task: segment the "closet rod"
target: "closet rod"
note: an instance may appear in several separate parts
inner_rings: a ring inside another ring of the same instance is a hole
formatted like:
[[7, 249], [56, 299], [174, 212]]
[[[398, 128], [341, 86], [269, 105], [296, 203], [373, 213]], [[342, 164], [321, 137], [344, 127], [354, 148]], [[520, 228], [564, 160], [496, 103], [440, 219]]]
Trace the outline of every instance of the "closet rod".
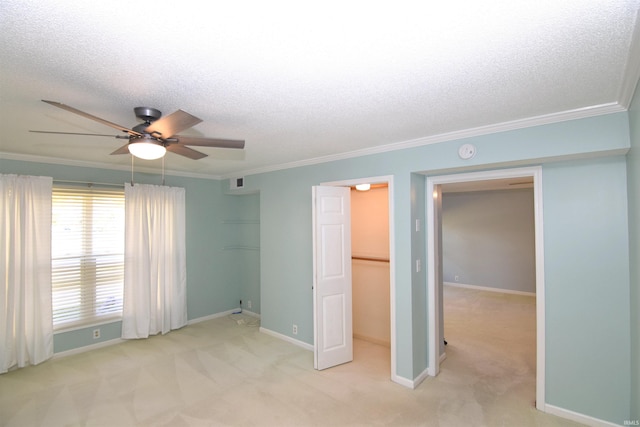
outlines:
[[390, 262], [389, 259], [377, 258], [370, 257], [352, 256], [352, 260], [362, 260], [366, 261], [385, 262]]
[[55, 184], [81, 184], [86, 185], [90, 187], [94, 185], [105, 186], [124, 188], [124, 184], [105, 183], [99, 182], [78, 181], [70, 180], [58, 180], [54, 179], [53, 182]]

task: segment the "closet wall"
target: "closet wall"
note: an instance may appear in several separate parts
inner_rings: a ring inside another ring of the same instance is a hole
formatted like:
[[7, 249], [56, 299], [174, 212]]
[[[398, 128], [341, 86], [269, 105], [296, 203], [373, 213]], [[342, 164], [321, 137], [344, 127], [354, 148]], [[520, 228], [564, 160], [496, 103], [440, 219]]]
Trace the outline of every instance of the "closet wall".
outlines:
[[390, 346], [390, 286], [388, 188], [384, 187], [374, 187], [370, 190], [364, 192], [351, 190], [352, 232], [352, 269], [353, 307], [353, 333], [354, 337], [380, 344]]

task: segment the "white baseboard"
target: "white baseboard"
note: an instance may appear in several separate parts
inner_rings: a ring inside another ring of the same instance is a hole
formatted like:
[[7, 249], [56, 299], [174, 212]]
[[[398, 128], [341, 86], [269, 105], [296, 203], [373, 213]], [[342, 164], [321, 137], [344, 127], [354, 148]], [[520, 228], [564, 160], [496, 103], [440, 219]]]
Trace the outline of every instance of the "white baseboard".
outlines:
[[[54, 353], [51, 359], [64, 357], [77, 354], [121, 343], [129, 340], [119, 338], [108, 340], [97, 343], [60, 352]], [[239, 308], [230, 310], [190, 320], [187, 322], [187, 326], [214, 319], [227, 316], [236, 312], [240, 309]], [[259, 314], [245, 310], [243, 310], [242, 313], [253, 317], [260, 318]]]
[[545, 406], [545, 412], [553, 415], [580, 423], [588, 426], [595, 427], [614, 427], [619, 425], [612, 422], [602, 420], [582, 414], [555, 406], [547, 404]]
[[252, 311], [242, 309], [242, 314], [244, 314], [252, 317], [259, 318], [261, 317], [261, 315], [257, 313], [252, 312]]
[[535, 297], [536, 296], [535, 292], [528, 292], [512, 290], [498, 288], [492, 287], [488, 287], [472, 285], [464, 284], [456, 282], [444, 282], [443, 284], [447, 286], [457, 287], [462, 288], [479, 290], [484, 291], [512, 294], [518, 295]]
[[239, 310], [239, 308], [237, 309], [228, 310], [223, 312], [222, 312], [189, 320], [186, 325], [191, 325], [218, 318], [223, 317], [230, 315]]
[[266, 334], [280, 339], [291, 343], [302, 348], [310, 351], [314, 351], [313, 345], [307, 343], [293, 338], [283, 334], [267, 329], [263, 327], [260, 327], [259, 331]]
[[235, 309], [229, 310], [222, 312], [194, 319], [188, 321], [188, 325], [196, 324], [202, 322], [219, 318], [228, 316], [234, 314], [242, 314], [260, 319], [260, 314], [245, 310], [240, 311], [240, 307]]
[[427, 370], [425, 369], [419, 376], [412, 380], [404, 377], [399, 376], [393, 373], [391, 377], [392, 382], [400, 385], [410, 389], [414, 389], [418, 387], [429, 375]]
[[404, 377], [402, 377], [392, 374], [391, 379], [391, 381], [404, 387], [411, 389], [415, 389], [417, 386], [414, 381], [411, 380]]
[[421, 374], [416, 377], [412, 382], [412, 386], [410, 388], [414, 389], [418, 387], [428, 376], [429, 378], [428, 369], [424, 369]]
[[[289, 342], [306, 350], [314, 351], [313, 345], [304, 342], [266, 328], [260, 327], [260, 332], [261, 332], [279, 339]], [[392, 374], [391, 380], [396, 383], [405, 387], [412, 389], [414, 389], [428, 376], [426, 370], [419, 376], [414, 380], [412, 380]]]
[[118, 338], [110, 340], [104, 341], [97, 343], [60, 352], [54, 353], [51, 359], [55, 359], [73, 355], [82, 353], [100, 348], [106, 347], [124, 342], [125, 340], [121, 338]]

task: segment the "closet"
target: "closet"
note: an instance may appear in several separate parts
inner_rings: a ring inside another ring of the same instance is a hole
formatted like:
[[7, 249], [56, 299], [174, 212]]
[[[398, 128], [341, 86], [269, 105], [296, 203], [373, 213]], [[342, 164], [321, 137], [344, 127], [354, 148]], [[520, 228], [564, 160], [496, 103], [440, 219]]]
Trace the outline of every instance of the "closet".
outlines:
[[384, 185], [372, 185], [370, 190], [366, 191], [351, 190], [352, 274], [352, 288], [353, 338], [359, 339], [390, 347], [390, 274], [389, 251], [389, 220], [388, 187]]

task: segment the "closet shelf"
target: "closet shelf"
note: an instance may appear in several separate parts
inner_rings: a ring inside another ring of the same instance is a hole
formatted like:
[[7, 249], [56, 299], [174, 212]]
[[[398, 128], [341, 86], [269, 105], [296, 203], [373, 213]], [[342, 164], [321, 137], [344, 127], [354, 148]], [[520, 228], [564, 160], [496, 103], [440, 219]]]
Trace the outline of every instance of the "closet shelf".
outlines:
[[389, 263], [390, 261], [389, 259], [377, 257], [357, 256], [352, 256], [351, 259], [354, 260], [370, 261], [379, 262], [384, 262]]

